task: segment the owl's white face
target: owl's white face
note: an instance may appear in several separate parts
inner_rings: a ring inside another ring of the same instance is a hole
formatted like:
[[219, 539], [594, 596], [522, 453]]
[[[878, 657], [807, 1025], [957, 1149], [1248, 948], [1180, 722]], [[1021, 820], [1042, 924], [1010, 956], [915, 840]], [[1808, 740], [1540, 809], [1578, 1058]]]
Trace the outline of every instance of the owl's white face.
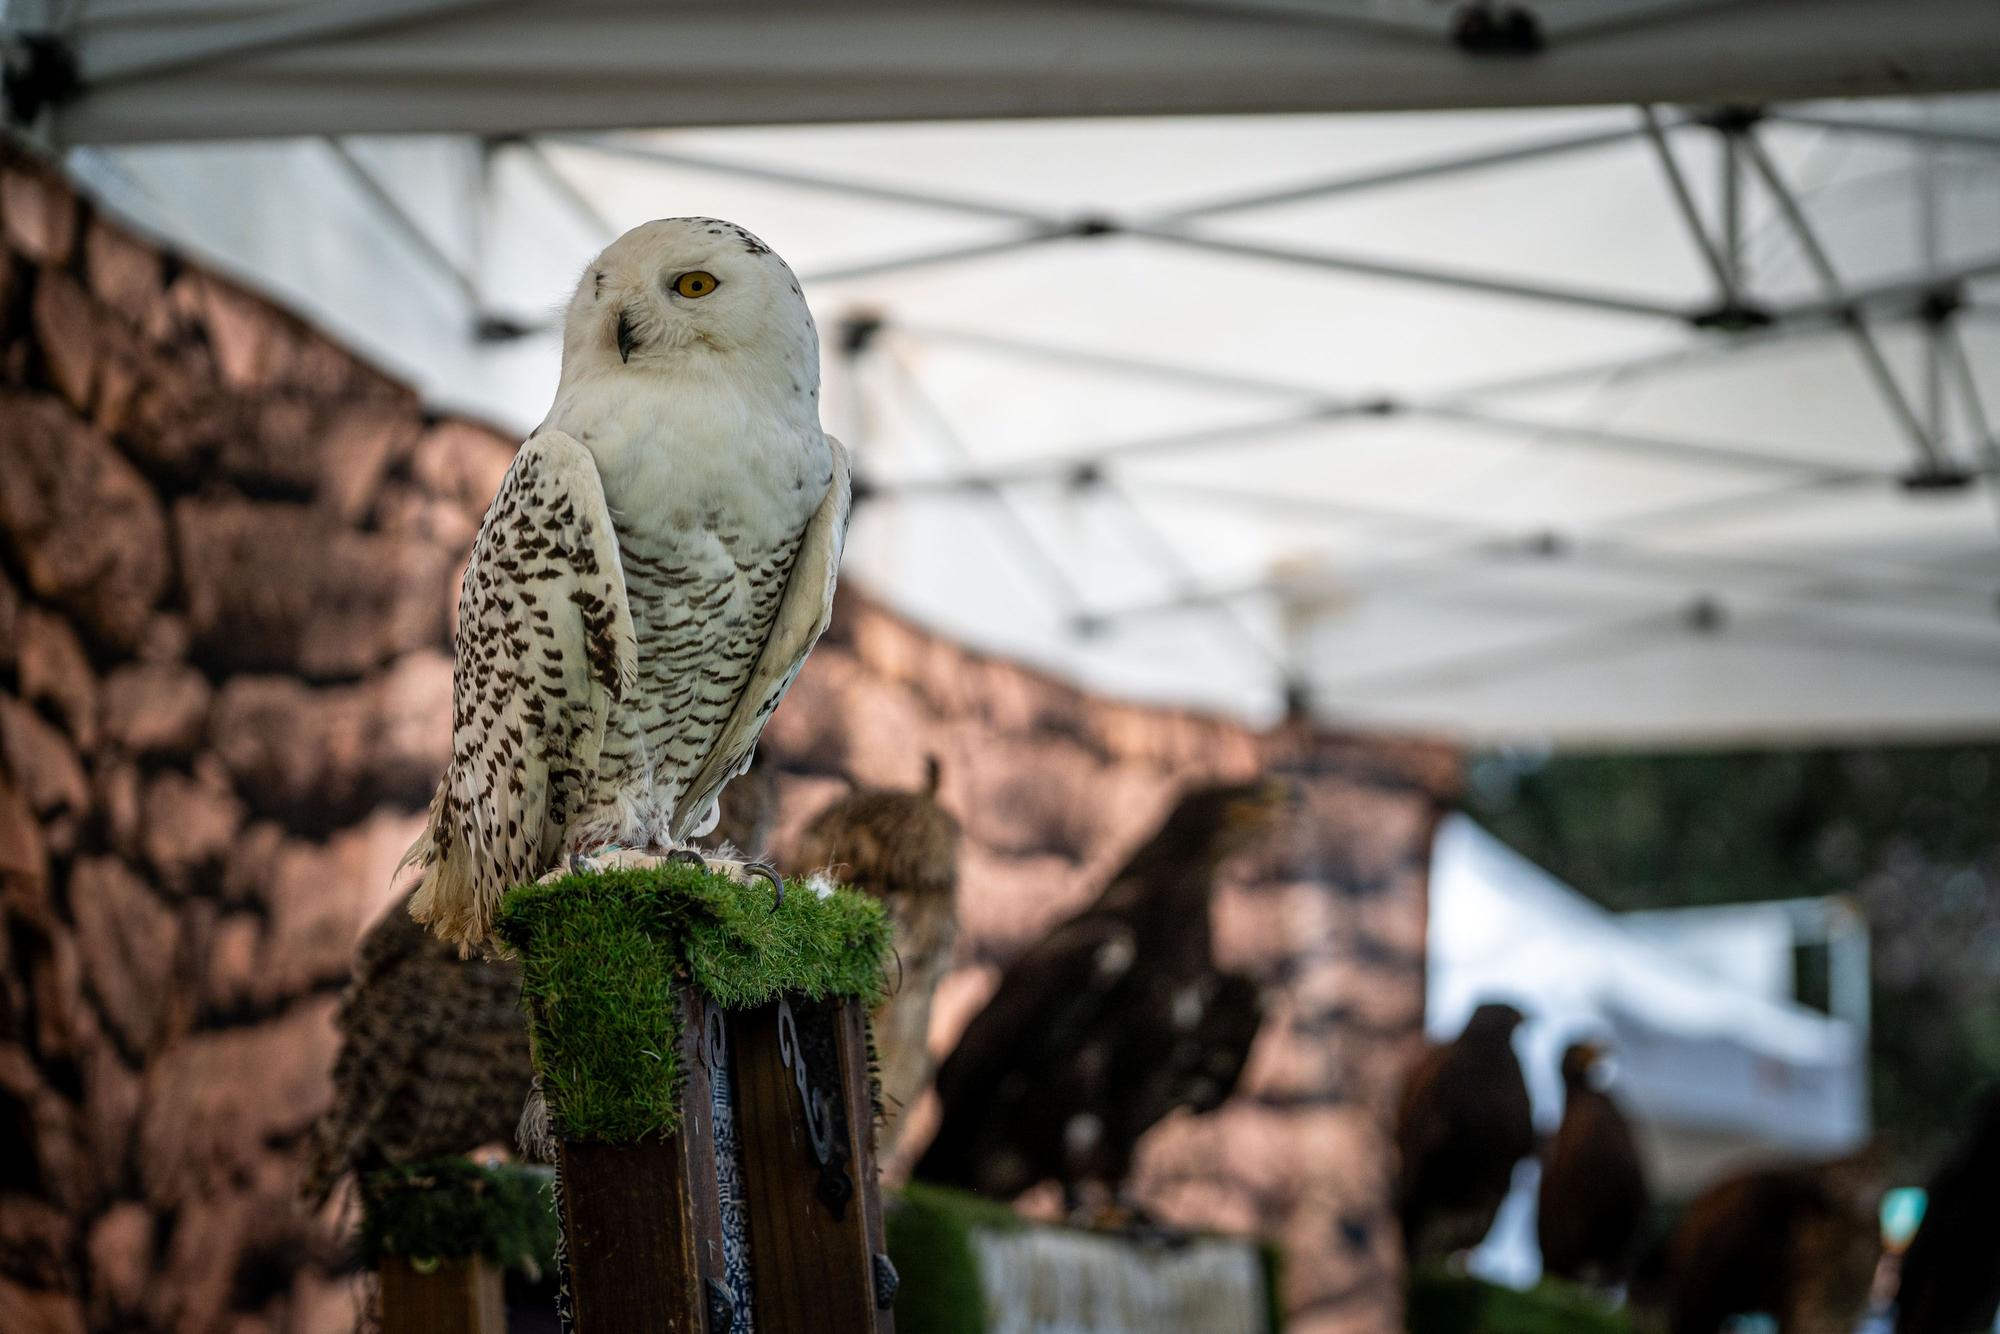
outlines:
[[801, 390], [817, 384], [817, 337], [795, 276], [783, 260], [743, 227], [713, 218], [677, 218], [648, 222], [632, 229], [606, 248], [583, 274], [567, 311], [564, 342], [564, 372], [656, 369], [699, 353], [743, 354], [791, 377]]

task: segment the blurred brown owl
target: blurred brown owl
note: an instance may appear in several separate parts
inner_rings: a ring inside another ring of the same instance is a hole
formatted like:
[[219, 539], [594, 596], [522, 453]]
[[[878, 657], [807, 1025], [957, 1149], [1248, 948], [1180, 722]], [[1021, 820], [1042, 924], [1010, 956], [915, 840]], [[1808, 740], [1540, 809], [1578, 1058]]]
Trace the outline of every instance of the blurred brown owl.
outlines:
[[456, 945], [435, 938], [398, 900], [365, 934], [337, 1022], [343, 1038], [333, 1073], [334, 1101], [315, 1127], [303, 1189], [310, 1199], [324, 1200], [343, 1176], [470, 1152], [485, 1144], [510, 1143], [533, 1075], [526, 1021], [520, 1006], [521, 972], [513, 960], [460, 958]]
[[884, 901], [892, 921], [900, 978], [873, 1018], [885, 1114], [879, 1147], [884, 1157], [894, 1151], [903, 1115], [930, 1082], [933, 1065], [927, 1043], [933, 993], [950, 965], [956, 934], [955, 898], [960, 831], [958, 821], [936, 801], [940, 770], [934, 757], [928, 761], [926, 783], [918, 792], [861, 787], [833, 802], [804, 829], [789, 861], [790, 868], [805, 871], [827, 869], [833, 878]]

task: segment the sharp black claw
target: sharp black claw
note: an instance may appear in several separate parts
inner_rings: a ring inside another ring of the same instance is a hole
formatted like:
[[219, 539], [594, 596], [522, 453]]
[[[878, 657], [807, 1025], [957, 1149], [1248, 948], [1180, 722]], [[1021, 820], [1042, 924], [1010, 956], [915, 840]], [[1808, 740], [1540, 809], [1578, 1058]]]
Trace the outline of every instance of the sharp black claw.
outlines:
[[768, 863], [760, 861], [745, 862], [743, 868], [747, 872], [763, 877], [774, 886], [774, 911], [781, 907], [785, 892], [784, 882], [780, 874]]
[[684, 848], [676, 848], [667, 853], [665, 859], [667, 863], [684, 862], [707, 870], [707, 861], [700, 853], [692, 849]]

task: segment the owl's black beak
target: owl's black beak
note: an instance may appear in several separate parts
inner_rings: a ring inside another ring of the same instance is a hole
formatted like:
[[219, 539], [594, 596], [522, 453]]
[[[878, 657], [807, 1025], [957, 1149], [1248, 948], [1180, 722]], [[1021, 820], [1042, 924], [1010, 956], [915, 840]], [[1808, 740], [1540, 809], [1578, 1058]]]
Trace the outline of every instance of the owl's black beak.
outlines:
[[616, 343], [622, 362], [629, 362], [629, 354], [636, 342], [636, 338], [630, 315], [622, 308], [619, 313], [616, 329]]

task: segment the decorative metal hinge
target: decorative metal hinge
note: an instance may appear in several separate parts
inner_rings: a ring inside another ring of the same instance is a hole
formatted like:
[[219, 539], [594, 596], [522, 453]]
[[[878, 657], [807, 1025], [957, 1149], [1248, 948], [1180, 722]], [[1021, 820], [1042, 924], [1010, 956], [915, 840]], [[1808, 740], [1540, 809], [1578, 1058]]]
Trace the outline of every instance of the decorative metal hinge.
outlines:
[[836, 1220], [841, 1218], [855, 1188], [845, 1166], [846, 1154], [835, 1129], [836, 1111], [811, 1077], [797, 1021], [788, 1001], [781, 997], [777, 1004], [777, 1023], [781, 1061], [791, 1073], [800, 1097], [810, 1151], [820, 1170], [815, 1194]]
[[[709, 1077], [711, 1127], [723, 1265], [722, 1294], [730, 1300], [730, 1326], [747, 1334], [754, 1329], [748, 1207], [744, 1194], [741, 1154], [735, 1103], [735, 1075], [732, 1065], [725, 1011], [710, 997], [703, 997], [701, 1058]], [[717, 1309], [711, 1296], [711, 1314]], [[710, 1278], [711, 1289], [718, 1280]]]
[[886, 1254], [878, 1252], [873, 1254], [873, 1277], [876, 1309], [886, 1311], [892, 1306], [900, 1284], [899, 1274]]
[[726, 1068], [728, 1061], [727, 1037], [724, 1014], [721, 1007], [708, 997], [703, 999], [703, 1053], [708, 1068], [714, 1070]]
[[828, 1163], [833, 1147], [833, 1134], [824, 1097], [812, 1084], [795, 1017], [787, 1001], [781, 997], [777, 1004], [777, 1022], [781, 1061], [790, 1070], [803, 1107], [806, 1130], [815, 1161], [822, 1165]]

